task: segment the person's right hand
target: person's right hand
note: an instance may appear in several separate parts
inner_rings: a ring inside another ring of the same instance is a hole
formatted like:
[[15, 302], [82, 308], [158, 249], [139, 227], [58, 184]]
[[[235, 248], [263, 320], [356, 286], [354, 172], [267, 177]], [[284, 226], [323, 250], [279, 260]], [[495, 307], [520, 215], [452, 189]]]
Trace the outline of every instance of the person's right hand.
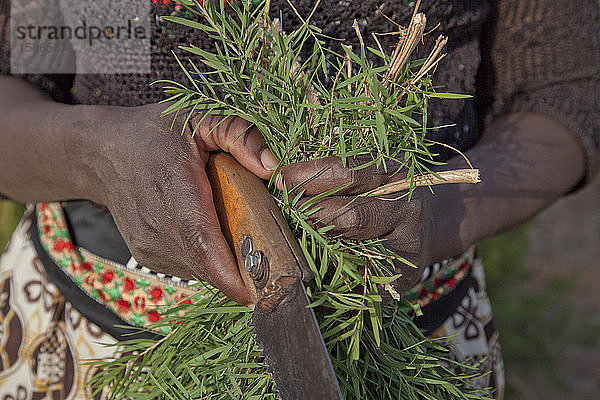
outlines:
[[140, 264], [155, 271], [188, 279], [194, 277], [207, 281], [224, 292], [229, 298], [248, 306], [252, 300], [241, 278], [233, 255], [221, 231], [213, 203], [211, 189], [205, 170], [210, 151], [222, 150], [230, 153], [244, 166], [261, 178], [268, 179], [277, 165], [276, 160], [266, 146], [260, 133], [243, 120], [231, 117], [219, 124], [223, 117], [211, 116], [204, 119], [194, 138], [191, 131], [200, 119], [200, 115], [192, 119], [180, 135], [184, 118], [177, 118], [172, 128], [173, 117], [159, 117], [165, 106], [154, 104], [133, 108], [112, 107], [92, 108], [89, 120], [95, 120], [98, 125], [94, 129], [98, 139], [88, 166], [94, 171], [96, 187], [90, 190], [91, 199], [104, 205], [109, 209], [133, 256]]

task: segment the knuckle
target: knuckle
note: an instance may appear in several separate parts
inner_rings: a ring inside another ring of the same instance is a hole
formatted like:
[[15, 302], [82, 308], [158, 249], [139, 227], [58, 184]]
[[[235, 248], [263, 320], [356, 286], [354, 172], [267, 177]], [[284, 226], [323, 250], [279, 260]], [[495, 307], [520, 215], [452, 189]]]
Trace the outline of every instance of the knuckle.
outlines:
[[208, 114], [201, 112], [196, 112], [190, 120], [191, 128], [198, 133], [204, 136], [208, 130], [206, 127], [210, 127], [214, 125], [217, 118], [217, 116], [213, 114]]
[[249, 141], [249, 139], [257, 134], [257, 132], [249, 126], [248, 126], [239, 133], [233, 137], [232, 142], [240, 146], [244, 147], [248, 147]]
[[347, 231], [351, 231], [358, 228], [362, 225], [365, 214], [363, 207], [357, 206], [350, 206], [347, 210], [342, 213], [340, 220], [340, 227], [343, 228]]
[[236, 294], [236, 290], [235, 289], [237, 288], [233, 280], [228, 279], [222, 280], [224, 279], [220, 279], [219, 281], [218, 279], [218, 288], [223, 292], [229, 295]]
[[349, 227], [353, 237], [357, 239], [365, 239], [374, 237], [379, 232], [378, 225], [381, 225], [382, 216], [377, 206], [374, 201], [365, 201], [358, 204], [353, 208], [353, 220], [351, 220], [352, 225]]
[[220, 125], [220, 129], [218, 129], [219, 134], [221, 143], [229, 148], [232, 144], [236, 144], [241, 143], [245, 144], [251, 131], [250, 124], [246, 121], [236, 117], [230, 116]]
[[378, 166], [374, 164], [367, 167], [362, 167], [367, 163], [372, 161], [372, 157], [364, 155], [365, 156], [357, 156], [349, 159], [347, 164], [349, 173], [348, 173], [351, 186], [346, 189], [346, 191], [362, 192], [367, 191], [373, 188], [381, 185], [389, 181], [389, 175], [385, 170], [382, 165]]
[[155, 192], [159, 194], [163, 198], [169, 194], [172, 193], [174, 184], [176, 179], [176, 174], [174, 171], [164, 168], [156, 175], [154, 183], [154, 188]]
[[[220, 265], [220, 259], [212, 243], [210, 229], [202, 228], [202, 226], [208, 226], [207, 220], [205, 224], [197, 225], [198, 224], [190, 225], [184, 229], [183, 238], [183, 245], [181, 257], [185, 265], [192, 274], [199, 279], [209, 281], [214, 285], [218, 284], [219, 289], [225, 291], [228, 289], [227, 284], [227, 279], [224, 280], [217, 277], [221, 271], [214, 265]], [[233, 287], [233, 282], [229, 284]]]
[[129, 248], [132, 255], [139, 264], [149, 267], [156, 267], [157, 261], [156, 248], [151, 240], [147, 239], [141, 239], [138, 238], [130, 240]]
[[371, 238], [377, 230], [372, 228], [377, 224], [377, 219], [380, 214], [375, 204], [370, 201], [356, 201], [352, 204], [350, 198], [343, 201], [336, 201], [324, 201], [319, 204], [320, 208], [312, 217], [313, 221], [319, 221], [316, 225], [321, 226], [333, 225], [333, 228], [329, 234], [338, 235], [342, 235], [349, 238], [360, 239]]
[[[197, 262], [205, 258], [210, 252], [210, 240], [207, 240], [205, 229], [199, 228], [199, 226], [194, 224], [194, 225], [189, 224], [184, 228], [183, 233], [184, 255], [190, 260]], [[200, 224], [200, 226], [205, 226], [208, 224]]]
[[341, 211], [334, 221], [335, 231], [339, 234], [352, 238], [360, 237], [362, 229], [365, 224], [366, 212], [362, 206], [350, 205]]
[[[347, 184], [352, 185], [354, 181], [356, 175], [355, 170], [347, 168], [349, 164], [345, 166], [340, 158], [336, 157], [330, 157], [322, 167], [323, 170], [324, 178], [331, 180], [332, 184], [336, 186], [347, 185]], [[346, 193], [349, 188], [344, 188], [338, 193]]]
[[308, 218], [309, 222], [314, 226], [318, 228], [330, 225], [334, 225], [334, 231], [336, 228], [336, 220], [338, 215], [336, 213], [336, 208], [326, 199], [315, 202], [309, 209], [310, 214]]

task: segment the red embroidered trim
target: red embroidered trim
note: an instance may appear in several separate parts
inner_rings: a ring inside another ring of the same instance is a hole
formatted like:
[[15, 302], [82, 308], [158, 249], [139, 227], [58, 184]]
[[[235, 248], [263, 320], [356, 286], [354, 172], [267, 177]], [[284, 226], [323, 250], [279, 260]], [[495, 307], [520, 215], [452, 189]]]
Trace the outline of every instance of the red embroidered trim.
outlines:
[[474, 255], [474, 248], [471, 248], [453, 262], [450, 262], [447, 266], [425, 281], [420, 283], [405, 293], [405, 297], [413, 304], [423, 307], [434, 301], [453, 290], [459, 282], [461, 282], [467, 275], [472, 266]]
[[[190, 303], [185, 298], [195, 293], [192, 289], [140, 272], [129, 269], [116, 263], [108, 262], [87, 252], [82, 252], [74, 247], [64, 216], [61, 206], [56, 203], [45, 203], [37, 205], [37, 217], [41, 243], [48, 254], [79, 287], [95, 299], [109, 308], [122, 319], [136, 326], [144, 326], [161, 320], [163, 311], [179, 303]], [[163, 329], [168, 332], [168, 327]]]

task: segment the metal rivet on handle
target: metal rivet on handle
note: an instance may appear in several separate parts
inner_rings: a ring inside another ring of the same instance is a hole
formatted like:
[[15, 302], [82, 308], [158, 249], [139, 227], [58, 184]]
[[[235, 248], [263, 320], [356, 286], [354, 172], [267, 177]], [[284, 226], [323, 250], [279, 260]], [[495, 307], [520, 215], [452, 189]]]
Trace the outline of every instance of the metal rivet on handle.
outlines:
[[255, 282], [255, 286], [259, 289], [263, 287], [266, 283], [269, 272], [269, 263], [267, 258], [261, 250], [254, 250], [252, 240], [249, 236], [245, 236], [242, 241], [240, 251], [244, 259], [244, 268]]

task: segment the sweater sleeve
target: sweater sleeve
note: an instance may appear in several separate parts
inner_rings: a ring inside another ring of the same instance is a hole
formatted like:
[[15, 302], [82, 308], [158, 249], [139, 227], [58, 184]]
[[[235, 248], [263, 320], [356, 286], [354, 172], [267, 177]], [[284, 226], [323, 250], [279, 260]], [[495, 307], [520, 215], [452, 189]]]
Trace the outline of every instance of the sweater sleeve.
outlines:
[[[8, 23], [7, 25], [8, 11], [7, 7], [8, 5], [8, 0], [0, 0], [0, 75], [4, 75], [8, 73], [8, 50], [7, 48], [8, 44], [5, 39], [8, 32]], [[0, 192], [0, 200], [7, 200], [8, 198]]]
[[569, 129], [584, 151], [586, 166], [585, 183], [598, 172], [600, 156], [600, 27], [598, 0], [495, 0], [495, 21], [490, 54], [490, 60], [494, 69], [495, 89], [491, 117], [513, 112], [537, 112], [552, 117]]
[[[27, 81], [41, 90], [47, 92], [54, 100], [67, 103], [71, 101], [69, 91], [72, 85], [73, 80], [73, 76], [69, 75], [53, 75], [31, 74], [17, 76]], [[10, 13], [11, 9], [10, 0], [0, 0], [0, 75], [11, 75], [10, 47], [11, 43], [10, 20]], [[8, 200], [9, 198], [0, 192], [0, 200]]]
[[9, 73], [10, 67], [10, 41], [9, 20], [10, 4], [9, 0], [0, 0], [0, 75], [5, 75]]
[[[72, 103], [70, 91], [73, 84], [74, 75], [66, 74], [21, 74], [14, 75], [27, 81], [41, 90], [47, 93], [56, 101], [64, 103]], [[11, 19], [11, 4], [10, 0], [0, 0], [0, 75], [13, 75], [11, 72], [11, 35], [10, 27]], [[64, 53], [53, 55], [56, 57], [61, 57], [67, 52], [74, 51], [69, 47], [64, 49]]]

